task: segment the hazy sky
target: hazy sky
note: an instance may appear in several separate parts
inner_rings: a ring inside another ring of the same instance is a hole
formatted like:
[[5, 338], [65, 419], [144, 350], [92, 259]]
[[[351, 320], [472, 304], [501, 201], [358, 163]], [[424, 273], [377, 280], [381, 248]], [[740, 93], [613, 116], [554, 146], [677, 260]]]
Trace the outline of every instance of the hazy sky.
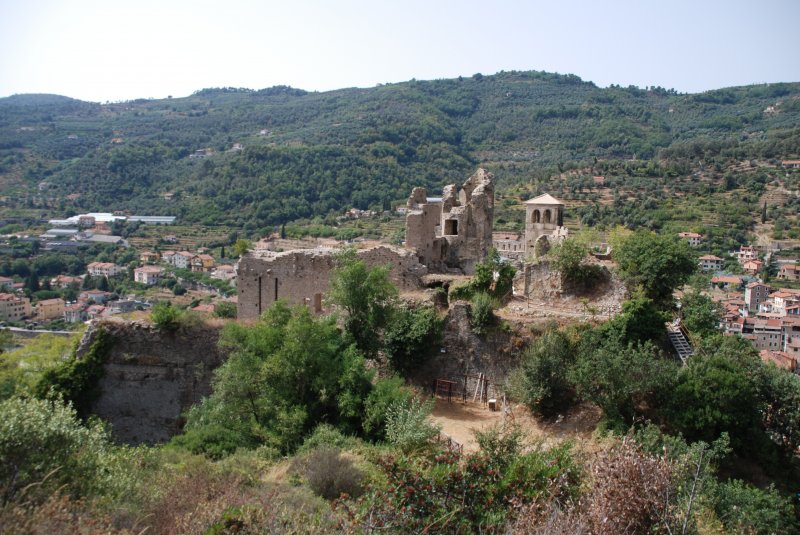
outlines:
[[688, 92], [763, 82], [800, 81], [800, 0], [553, 0], [545, 1], [329, 0], [218, 0], [0, 0], [0, 97], [18, 93], [55, 93], [96, 102], [186, 95], [200, 88], [225, 86], [261, 88], [282, 84], [312, 90], [373, 86], [378, 83], [488, 74], [503, 70], [539, 70], [575, 74], [602, 87], [611, 84], [666, 87]]

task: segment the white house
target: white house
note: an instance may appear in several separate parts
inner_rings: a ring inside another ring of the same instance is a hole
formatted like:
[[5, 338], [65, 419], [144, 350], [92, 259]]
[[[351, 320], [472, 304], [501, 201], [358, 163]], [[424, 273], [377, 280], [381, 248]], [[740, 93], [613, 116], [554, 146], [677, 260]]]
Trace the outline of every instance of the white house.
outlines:
[[134, 278], [135, 282], [150, 286], [158, 283], [164, 275], [164, 269], [156, 266], [145, 266], [134, 269]]

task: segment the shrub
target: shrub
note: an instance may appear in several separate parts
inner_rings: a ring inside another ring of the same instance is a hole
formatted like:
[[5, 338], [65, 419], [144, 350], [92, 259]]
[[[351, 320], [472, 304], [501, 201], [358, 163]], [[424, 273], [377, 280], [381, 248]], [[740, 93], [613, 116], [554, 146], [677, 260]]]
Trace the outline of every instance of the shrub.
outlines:
[[427, 419], [433, 408], [432, 400], [423, 401], [416, 396], [409, 402], [394, 402], [387, 411], [386, 422], [386, 437], [389, 442], [406, 452], [422, 448], [427, 445], [429, 441], [439, 433], [440, 427], [431, 423]]
[[496, 299], [485, 293], [480, 292], [473, 295], [470, 310], [470, 324], [473, 330], [477, 334], [484, 334], [488, 328], [494, 321], [494, 311], [499, 305]]
[[343, 433], [328, 423], [320, 423], [314, 430], [304, 441], [302, 445], [298, 451], [302, 453], [326, 447], [329, 448], [337, 448], [342, 449], [353, 445], [357, 442], [354, 438], [345, 436]]
[[564, 281], [584, 290], [601, 279], [602, 273], [600, 266], [588, 263], [585, 261], [589, 254], [588, 247], [576, 239], [566, 239], [548, 252], [553, 261], [553, 265]]
[[177, 284], [173, 286], [172, 291], [175, 296], [180, 296], [186, 294], [187, 292], [186, 288], [179, 284]]
[[163, 330], [170, 331], [177, 329], [183, 312], [168, 302], [160, 302], [153, 307], [151, 311], [151, 319], [158, 328]]
[[718, 485], [714, 497], [714, 508], [717, 515], [726, 528], [736, 533], [750, 533], [760, 535], [788, 535], [792, 533], [797, 533], [800, 529], [790, 497], [782, 496], [772, 485], [766, 489], [760, 489], [746, 484], [739, 480], [733, 480]]
[[109, 488], [111, 481], [105, 477], [109, 468], [109, 443], [105, 432], [98, 422], [83, 427], [78, 419], [75, 410], [59, 401], [31, 399], [12, 398], [0, 403], [0, 414], [4, 415], [0, 421], [0, 489], [3, 503], [13, 500], [22, 488], [35, 483], [40, 491], [66, 485], [69, 493], [78, 496], [102, 493]]
[[593, 528], [592, 533], [647, 533], [656, 532], [671, 520], [671, 501], [675, 495], [673, 480], [673, 466], [665, 459], [653, 457], [646, 454], [631, 440], [624, 440], [622, 443], [610, 450], [600, 452], [593, 464], [594, 485], [591, 492], [588, 512], [589, 522]]
[[306, 460], [304, 474], [309, 487], [318, 495], [328, 500], [339, 498], [343, 493], [353, 497], [359, 497], [363, 491], [362, 482], [364, 477], [361, 471], [354, 466], [352, 460], [342, 455], [338, 448], [323, 447], [312, 452]]
[[222, 301], [216, 303], [214, 311], [214, 315], [221, 318], [234, 319], [237, 317], [237, 308], [235, 303], [227, 301]]
[[416, 308], [401, 306], [396, 309], [386, 329], [384, 336], [384, 350], [394, 369], [401, 373], [408, 373], [416, 368], [439, 350], [444, 322], [432, 306], [423, 306]]
[[574, 388], [568, 376], [570, 369], [574, 363], [574, 348], [566, 334], [557, 330], [549, 330], [534, 342], [525, 353], [520, 372], [520, 379], [516, 394], [534, 412], [547, 417], [552, 416], [568, 407], [574, 396]]
[[255, 446], [252, 438], [237, 430], [224, 427], [217, 424], [211, 424], [206, 426], [189, 429], [185, 432], [172, 438], [168, 444], [172, 446], [183, 448], [195, 454], [200, 454], [216, 460], [220, 459], [235, 452], [236, 449]]
[[379, 379], [365, 401], [362, 427], [366, 437], [378, 441], [386, 439], [387, 412], [393, 404], [409, 404], [413, 394], [411, 390], [405, 387], [403, 379], [399, 377], [391, 377], [384, 379]]

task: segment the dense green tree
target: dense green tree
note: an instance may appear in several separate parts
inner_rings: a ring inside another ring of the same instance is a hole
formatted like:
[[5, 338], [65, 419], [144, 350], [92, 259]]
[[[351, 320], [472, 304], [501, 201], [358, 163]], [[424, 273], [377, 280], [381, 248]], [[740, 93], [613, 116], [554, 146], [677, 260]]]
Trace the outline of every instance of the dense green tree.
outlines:
[[689, 332], [702, 337], [711, 335], [718, 331], [719, 324], [721, 320], [722, 312], [721, 306], [707, 295], [696, 292], [685, 293], [681, 300], [681, 309], [683, 317], [683, 323]]
[[602, 273], [600, 266], [588, 262], [589, 252], [588, 247], [582, 241], [569, 237], [549, 250], [548, 255], [552, 260], [554, 268], [560, 273], [563, 280], [569, 284], [574, 285], [581, 289], [589, 287], [599, 279]]
[[671, 425], [691, 440], [713, 441], [724, 432], [729, 433], [734, 449], [740, 451], [753, 444], [753, 438], [761, 429], [760, 412], [763, 404], [759, 398], [758, 386], [739, 363], [721, 353], [703, 355], [696, 355], [690, 358], [688, 365], [680, 370], [672, 396], [671, 406], [669, 410]]
[[522, 401], [536, 413], [548, 417], [552, 416], [568, 408], [575, 394], [575, 389], [568, 375], [575, 361], [575, 350], [574, 343], [565, 332], [551, 328], [534, 341], [524, 354], [517, 386]]
[[336, 259], [336, 267], [332, 272], [328, 298], [345, 312], [344, 323], [345, 329], [360, 350], [367, 355], [374, 355], [381, 346], [383, 328], [387, 326], [395, 307], [397, 291], [389, 279], [389, 266], [368, 267], [364, 261], [359, 259], [355, 249], [349, 248], [338, 253]]
[[635, 343], [626, 342], [621, 333], [608, 333], [598, 330], [585, 333], [580, 342], [576, 363], [570, 374], [579, 396], [595, 403], [603, 410], [606, 426], [623, 430], [632, 423], [643, 402], [661, 399], [670, 390], [675, 374], [676, 364], [658, 357], [656, 349], [651, 342]]
[[383, 350], [395, 370], [402, 373], [406, 374], [415, 370], [426, 360], [438, 352], [441, 344], [442, 332], [444, 321], [433, 306], [421, 306], [413, 308], [401, 305], [395, 308], [387, 325], [384, 336]]
[[[272, 305], [259, 322], [251, 326], [230, 323], [224, 331], [223, 344], [230, 352], [230, 357], [215, 373], [213, 395], [189, 412], [187, 427], [189, 439], [213, 425], [221, 431], [228, 428], [243, 438], [244, 444], [261, 443], [284, 452], [293, 451], [302, 441], [303, 437], [321, 422], [328, 422], [348, 432], [360, 431], [365, 401], [371, 389], [370, 375], [364, 365], [363, 358], [355, 347], [348, 344], [332, 318], [314, 318], [306, 307], [288, 308], [284, 302], [278, 301]], [[207, 438], [211, 447], [217, 448], [221, 439], [218, 433]]]
[[604, 325], [603, 329], [613, 336], [620, 336], [625, 343], [643, 343], [649, 341], [659, 345], [665, 341], [666, 333], [665, 323], [668, 319], [668, 314], [659, 310], [654, 301], [637, 291], [631, 298], [623, 302], [621, 312]]
[[694, 255], [687, 242], [647, 231], [637, 231], [622, 241], [621, 246], [613, 253], [621, 275], [632, 288], [641, 287], [647, 296], [660, 305], [671, 303], [673, 291], [685, 282], [696, 269]]

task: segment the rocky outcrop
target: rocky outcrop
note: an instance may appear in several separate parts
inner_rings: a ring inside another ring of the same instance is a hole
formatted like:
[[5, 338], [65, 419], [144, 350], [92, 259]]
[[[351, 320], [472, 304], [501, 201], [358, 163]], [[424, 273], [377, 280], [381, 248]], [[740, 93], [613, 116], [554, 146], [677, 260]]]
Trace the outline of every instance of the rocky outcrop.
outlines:
[[99, 385], [102, 394], [92, 406], [92, 413], [111, 423], [113, 439], [126, 444], [150, 444], [163, 442], [181, 431], [183, 422], [181, 414], [204, 397], [211, 394], [211, 380], [213, 372], [223, 361], [223, 356], [218, 347], [220, 328], [204, 324], [179, 329], [174, 332], [162, 331], [147, 323], [115, 321], [94, 322], [83, 336], [76, 354], [79, 359], [91, 346], [100, 328], [106, 331], [113, 341]]
[[[510, 373], [518, 363], [518, 355], [524, 346], [524, 341], [511, 327], [504, 329], [498, 325], [490, 330], [483, 336], [474, 335], [471, 327], [469, 313], [471, 304], [457, 300], [449, 309], [444, 329], [443, 351], [435, 357], [426, 362], [414, 376], [412, 381], [429, 389], [434, 379], [444, 379], [456, 381], [463, 385], [465, 376], [472, 377], [484, 374], [493, 384], [489, 390], [489, 397], [501, 395], [502, 386]], [[474, 389], [475, 379], [467, 379], [467, 388], [470, 392]]]

